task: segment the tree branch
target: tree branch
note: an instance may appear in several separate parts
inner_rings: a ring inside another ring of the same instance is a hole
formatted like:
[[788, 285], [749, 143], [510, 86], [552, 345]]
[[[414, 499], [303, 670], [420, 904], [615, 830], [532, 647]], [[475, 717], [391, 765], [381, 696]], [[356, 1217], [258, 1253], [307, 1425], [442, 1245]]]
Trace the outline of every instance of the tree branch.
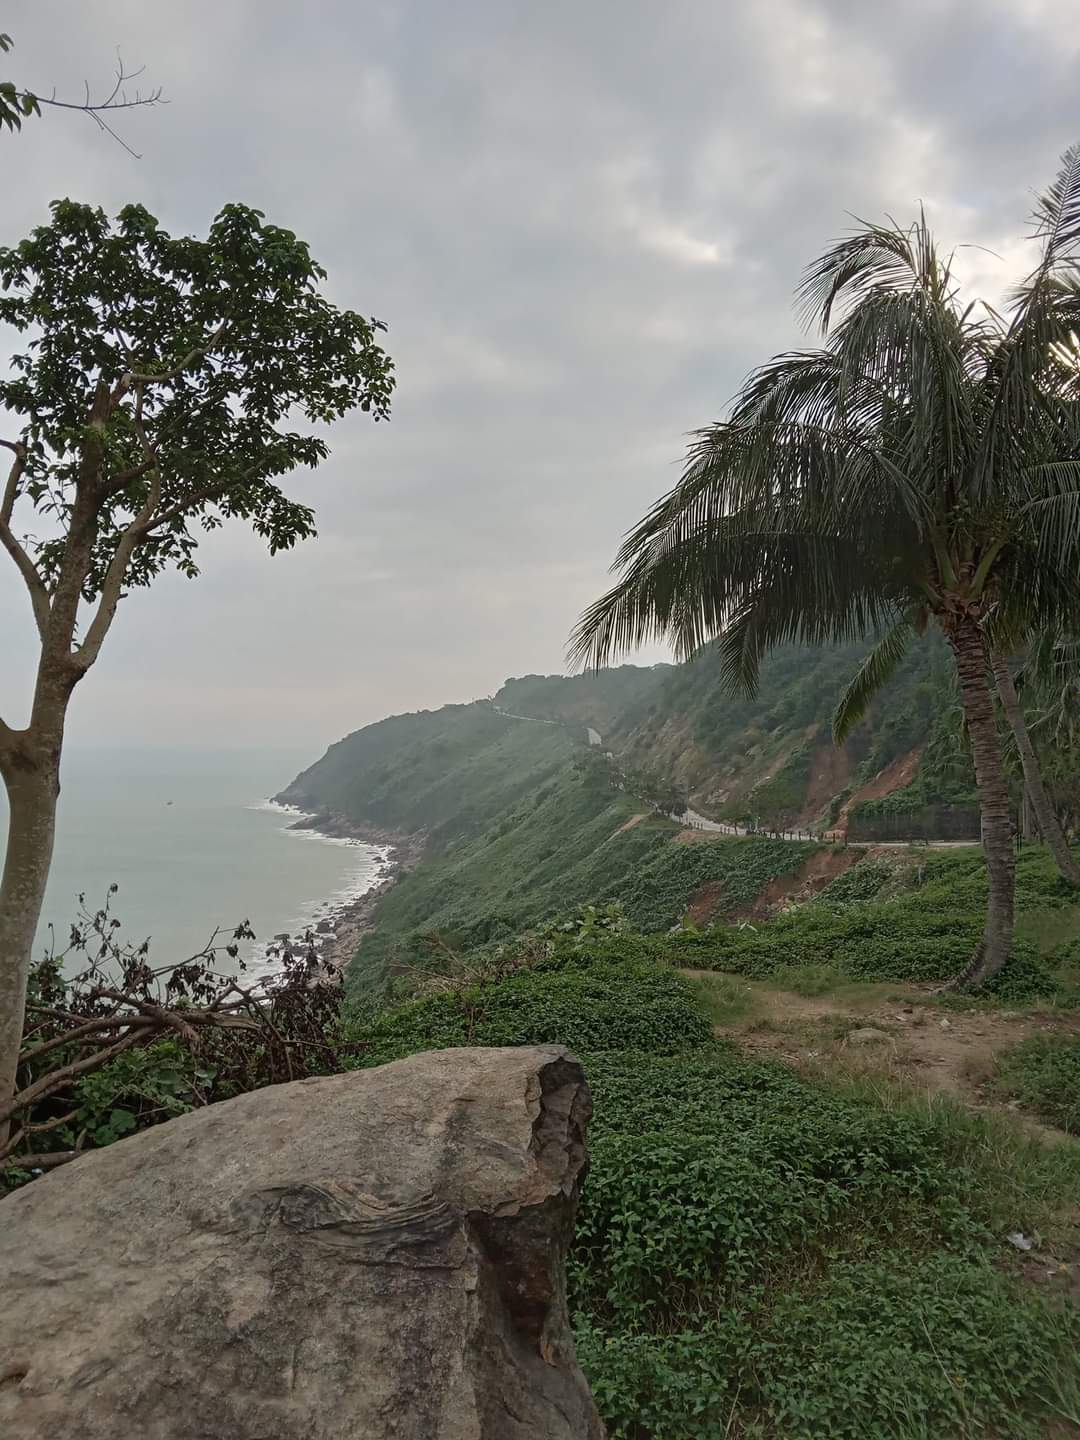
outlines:
[[143, 108], [169, 103], [164, 99], [162, 87], [158, 87], [145, 96], [137, 90], [134, 99], [129, 99], [122, 87], [143, 73], [143, 68], [127, 73], [120, 59], [113, 90], [103, 102], [92, 102], [88, 82], [83, 103], [58, 100], [54, 91], [52, 97], [44, 97], [28, 90], [17, 92], [20, 102], [27, 99], [39, 115], [41, 106], [78, 111], [90, 116], [102, 131], [108, 134], [134, 158], [142, 158], [111, 127], [102, 116], [134, 108]]
[[106, 572], [96, 612], [83, 640], [73, 653], [79, 671], [86, 672], [95, 661], [115, 615], [128, 565], [135, 548], [146, 535], [148, 522], [160, 501], [161, 489], [160, 472], [155, 472], [146, 502], [141, 510], [122, 533]]
[[113, 1045], [56, 1071], [49, 1072], [37, 1082], [25, 1088], [10, 1099], [0, 1103], [0, 1124], [9, 1120], [11, 1116], [40, 1101], [63, 1087], [70, 1081], [99, 1068], [120, 1053], [136, 1044], [145, 1037], [142, 1028], [135, 1028]]
[[172, 370], [159, 374], [143, 374], [133, 371], [130, 376], [131, 382], [145, 385], [149, 383], [163, 383], [175, 379], [197, 359], [204, 358], [223, 336], [229, 323], [229, 317], [226, 317], [212, 334], [200, 346], [193, 348]]
[[55, 1168], [77, 1158], [81, 1152], [77, 1150], [50, 1152], [20, 1156], [8, 1155], [0, 1161], [1, 1166], [30, 1170]]
[[258, 467], [251, 467], [241, 475], [190, 493], [187, 497], [164, 510], [153, 518], [152, 522], [145, 527], [145, 533], [149, 535], [167, 523], [202, 503], [222, 498], [230, 490], [251, 480], [257, 472]]
[[20, 443], [0, 442], [4, 447], [14, 451], [15, 459], [9, 471], [2, 502], [0, 502], [0, 542], [11, 557], [22, 577], [28, 590], [39, 635], [44, 640], [50, 612], [50, 599], [44, 581], [30, 557], [13, 533], [10, 522], [18, 492], [18, 485], [26, 464], [26, 447]]

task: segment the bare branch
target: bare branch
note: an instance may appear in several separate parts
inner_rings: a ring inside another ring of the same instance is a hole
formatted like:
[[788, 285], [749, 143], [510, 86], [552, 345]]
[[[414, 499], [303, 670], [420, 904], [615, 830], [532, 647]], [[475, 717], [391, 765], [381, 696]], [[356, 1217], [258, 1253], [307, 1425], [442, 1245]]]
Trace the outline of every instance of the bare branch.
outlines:
[[55, 1168], [77, 1158], [80, 1153], [77, 1149], [70, 1151], [60, 1151], [20, 1156], [8, 1156], [0, 1162], [6, 1166], [30, 1170]]
[[135, 1016], [125, 1013], [114, 1012], [110, 1015], [90, 1020], [20, 1053], [20, 1065], [32, 1064], [46, 1054], [63, 1047], [79, 1044], [93, 1036], [112, 1030], [142, 1026], [153, 1027], [155, 1023], [149, 1016]]
[[155, 468], [156, 456], [146, 435], [142, 420], [143, 390], [140, 390], [132, 419], [143, 446], [148, 468], [153, 470], [153, 476], [144, 505], [121, 535], [105, 575], [96, 612], [83, 640], [75, 652], [75, 660], [80, 671], [85, 672], [95, 661], [113, 620], [127, 570], [133, 552], [147, 532], [148, 523], [154, 515], [161, 498], [161, 475]]
[[144, 1018], [155, 1021], [163, 1027], [174, 1028], [183, 1040], [190, 1044], [197, 1044], [197, 1038], [194, 1028], [180, 1015], [152, 1002], [142, 1000], [135, 996], [108, 988], [96, 987], [92, 995], [130, 1005], [137, 1009]]
[[40, 106], [77, 111], [87, 115], [98, 125], [99, 129], [108, 134], [135, 159], [142, 158], [113, 129], [104, 117], [118, 112], [139, 108], [147, 108], [169, 103], [164, 97], [162, 87], [157, 87], [145, 95], [136, 90], [134, 98], [129, 98], [123, 87], [127, 82], [138, 78], [143, 72], [144, 66], [132, 72], [125, 71], [122, 59], [118, 58], [118, 66], [113, 89], [104, 100], [96, 102], [91, 99], [89, 83], [84, 81], [84, 100], [80, 102], [59, 100], [54, 89], [52, 96], [45, 97], [28, 90], [19, 91], [17, 97], [20, 102], [27, 98], [40, 113]]
[[11, 557], [22, 576], [28, 590], [39, 635], [44, 640], [50, 614], [50, 599], [45, 583], [30, 557], [13, 533], [10, 523], [18, 490], [18, 484], [26, 465], [26, 451], [23, 445], [0, 442], [15, 453], [15, 459], [10, 469], [0, 509], [0, 543]]
[[58, 1070], [50, 1072], [6, 1101], [0, 1103], [0, 1123], [7, 1121], [14, 1114], [27, 1108], [67, 1085], [69, 1081], [96, 1070], [120, 1053], [143, 1040], [142, 1029], [135, 1028], [113, 1045]]

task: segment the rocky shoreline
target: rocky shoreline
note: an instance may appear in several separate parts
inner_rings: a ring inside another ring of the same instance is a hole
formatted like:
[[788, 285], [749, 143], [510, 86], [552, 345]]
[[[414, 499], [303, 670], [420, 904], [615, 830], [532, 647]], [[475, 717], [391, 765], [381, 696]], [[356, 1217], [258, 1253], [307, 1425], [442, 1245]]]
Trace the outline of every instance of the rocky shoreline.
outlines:
[[362, 824], [331, 810], [307, 811], [290, 799], [279, 796], [274, 801], [298, 812], [288, 829], [314, 831], [331, 838], [352, 840], [388, 849], [382, 878], [370, 889], [354, 899], [332, 908], [311, 927], [319, 958], [330, 966], [340, 978], [351, 960], [362, 937], [374, 929], [373, 916], [379, 901], [423, 857], [427, 835], [397, 833], [377, 826]]

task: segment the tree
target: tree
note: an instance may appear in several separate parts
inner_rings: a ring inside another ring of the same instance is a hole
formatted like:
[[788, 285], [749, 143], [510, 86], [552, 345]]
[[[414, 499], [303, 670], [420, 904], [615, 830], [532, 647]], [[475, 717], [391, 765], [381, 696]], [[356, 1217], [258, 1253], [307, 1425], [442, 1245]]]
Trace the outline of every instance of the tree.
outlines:
[[[125, 87], [143, 71], [127, 72], [122, 61], [118, 61], [115, 82], [111, 91], [102, 101], [92, 101], [88, 84], [83, 101], [59, 100], [55, 92], [49, 97], [42, 96], [9, 80], [0, 82], [0, 130], [20, 131], [25, 118], [41, 115], [41, 106], [79, 112], [90, 117], [99, 127], [136, 158], [140, 158], [112, 128], [109, 121], [116, 112], [165, 104], [161, 87], [157, 87], [144, 95], [140, 90], [130, 97]], [[8, 53], [13, 47], [11, 36], [0, 32], [0, 53]]]
[[879, 641], [841, 698], [833, 728], [841, 739], [900, 662], [913, 636], [936, 623], [954, 654], [980, 800], [990, 892], [984, 937], [957, 984], [981, 984], [1007, 959], [1013, 930], [1014, 866], [1009, 795], [988, 675], [987, 639], [1030, 632], [1047, 618], [1077, 613], [1080, 551], [1080, 439], [1076, 377], [1053, 354], [1079, 310], [1076, 255], [1080, 237], [1080, 148], [1073, 148], [1038, 209], [1035, 230], [1041, 257], [1004, 314], [963, 301], [949, 259], [939, 253], [924, 214], [910, 226], [863, 224], [808, 268], [799, 291], [807, 321], [821, 324], [822, 347], [779, 355], [749, 377], [727, 419], [698, 432], [681, 479], [627, 537], [616, 560], [620, 581], [585, 613], [571, 642], [574, 658], [595, 663], [653, 636], [670, 638], [684, 656], [718, 635], [728, 682], [753, 694], [761, 654], [778, 643], [850, 641], [877, 632]]
[[991, 665], [999, 697], [1014, 737], [1028, 795], [1043, 839], [1049, 847], [1062, 876], [1072, 884], [1080, 887], [1080, 870], [1067, 842], [1045, 782], [1007, 656], [999, 647], [991, 651]]
[[[205, 240], [168, 235], [142, 206], [127, 206], [112, 225], [101, 210], [64, 200], [52, 206], [52, 220], [13, 249], [0, 249], [0, 320], [29, 338], [0, 385], [0, 404], [18, 431], [1, 443], [13, 458], [0, 501], [0, 542], [24, 581], [40, 643], [29, 722], [19, 729], [0, 720], [0, 767], [10, 802], [8, 845], [0, 892], [0, 1104], [11, 1094], [22, 1023], [27, 973], [51, 858], [64, 728], [72, 692], [97, 658], [123, 596], [170, 566], [194, 577], [198, 536], [230, 518], [244, 519], [275, 553], [314, 533], [312, 511], [285, 496], [277, 482], [299, 466], [316, 467], [329, 450], [317, 428], [358, 407], [377, 420], [388, 416], [393, 366], [375, 339], [383, 324], [331, 305], [318, 291], [325, 274], [294, 233], [264, 223], [260, 212], [237, 204], [222, 209]], [[18, 533], [23, 513], [44, 533], [32, 539]]]

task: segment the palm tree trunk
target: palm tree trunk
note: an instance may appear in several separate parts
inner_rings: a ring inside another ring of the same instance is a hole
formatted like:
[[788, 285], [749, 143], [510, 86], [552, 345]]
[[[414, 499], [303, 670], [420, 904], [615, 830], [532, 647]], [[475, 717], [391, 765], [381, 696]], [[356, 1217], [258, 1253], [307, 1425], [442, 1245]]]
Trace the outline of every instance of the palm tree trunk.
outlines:
[[989, 893], [984, 937], [968, 965], [949, 983], [952, 988], [976, 988], [1000, 972], [1010, 953], [1014, 919], [1015, 865], [1008, 785], [987, 674], [987, 661], [983, 632], [975, 617], [964, 612], [949, 625], [946, 633], [956, 661], [965, 718], [972, 749], [981, 814], [982, 841], [988, 873]]
[[1069, 848], [1041, 774], [1041, 770], [1031, 741], [1022, 707], [1005, 657], [996, 651], [991, 654], [992, 667], [1000, 699], [1016, 740], [1028, 793], [1043, 839], [1050, 848], [1061, 875], [1073, 885], [1080, 886], [1080, 869]]

